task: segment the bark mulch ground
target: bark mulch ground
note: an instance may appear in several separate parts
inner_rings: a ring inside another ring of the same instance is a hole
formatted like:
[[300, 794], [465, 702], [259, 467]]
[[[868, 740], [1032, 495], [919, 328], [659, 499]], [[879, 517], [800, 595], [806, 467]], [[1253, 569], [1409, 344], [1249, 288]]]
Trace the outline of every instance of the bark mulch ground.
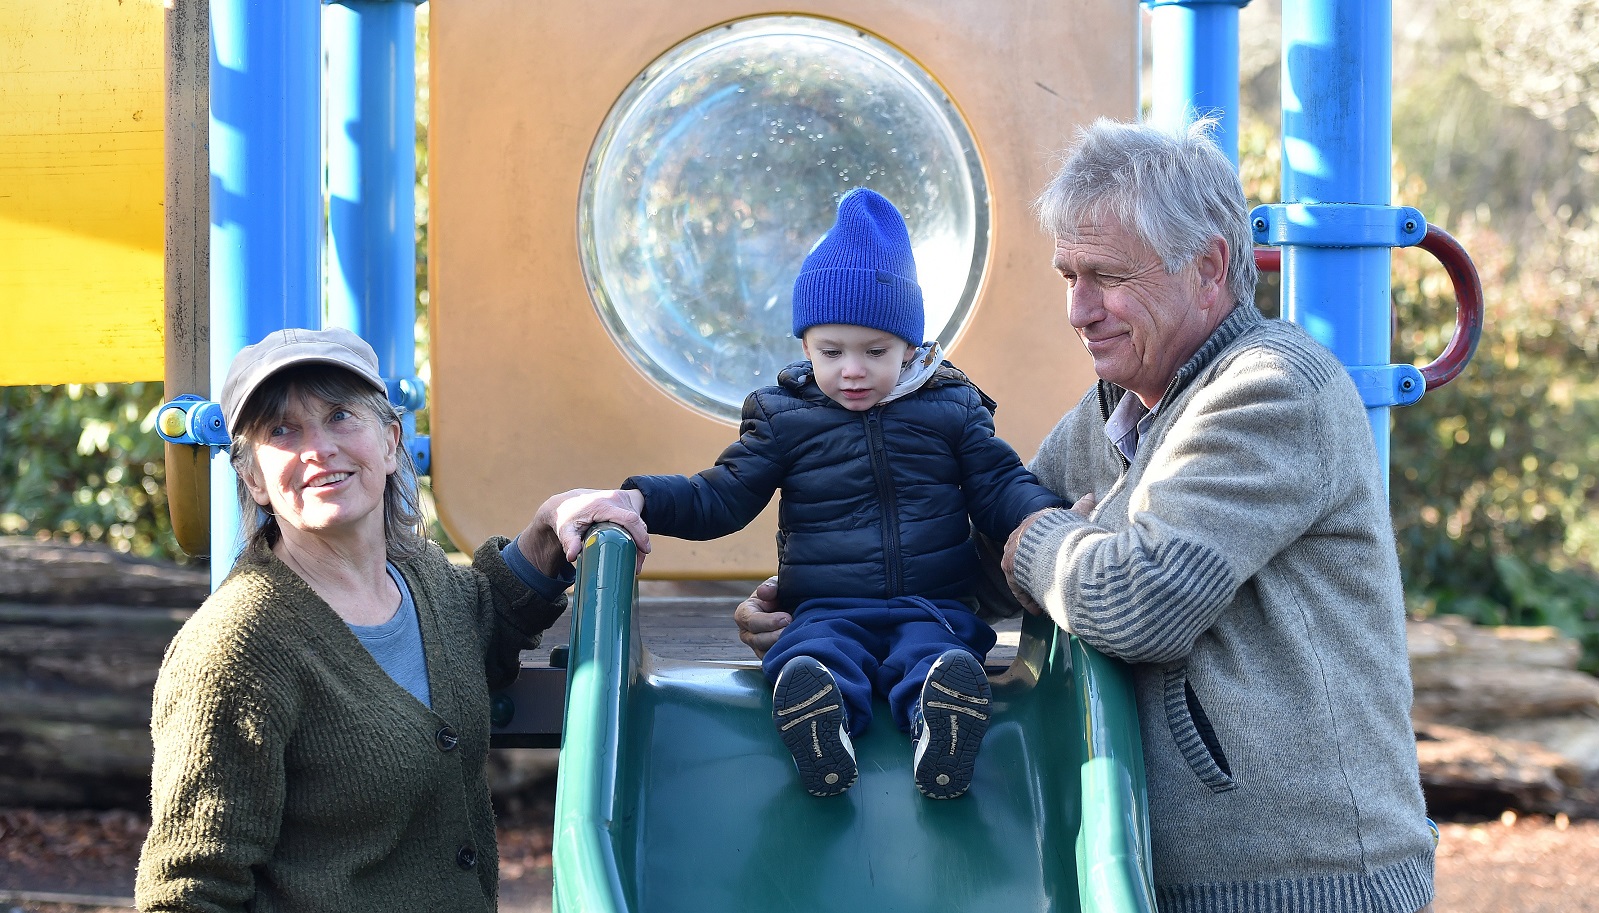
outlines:
[[[1443, 822], [1437, 872], [1437, 913], [1599, 913], [1599, 821], [1506, 814], [1497, 819]], [[108, 913], [127, 910], [138, 852], [149, 822], [133, 811], [67, 812], [0, 808], [0, 913]], [[501, 811], [502, 909], [508, 913], [531, 913], [549, 909], [550, 840], [554, 790], [543, 790]]]

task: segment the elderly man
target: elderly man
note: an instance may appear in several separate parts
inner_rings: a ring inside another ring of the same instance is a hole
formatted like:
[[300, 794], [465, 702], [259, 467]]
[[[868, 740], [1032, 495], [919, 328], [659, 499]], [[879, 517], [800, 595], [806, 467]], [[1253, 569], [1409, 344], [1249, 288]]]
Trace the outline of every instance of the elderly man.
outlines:
[[[1415, 911], [1429, 907], [1433, 893], [1433, 840], [1419, 789], [1399, 571], [1384, 483], [1360, 397], [1337, 358], [1294, 325], [1264, 318], [1252, 304], [1256, 276], [1245, 200], [1236, 172], [1200, 123], [1180, 135], [1103, 120], [1084, 130], [1069, 158], [1036, 203], [1042, 224], [1056, 240], [1053, 265], [1068, 283], [1068, 318], [1093, 359], [1099, 381], [1046, 438], [1031, 468], [1045, 485], [1076, 504], [1027, 517], [1006, 545], [1002, 567], [1020, 602], [1132, 667], [1145, 755], [1157, 900], [1163, 911]], [[783, 621], [756, 593], [737, 613], [745, 641], [760, 650]]]

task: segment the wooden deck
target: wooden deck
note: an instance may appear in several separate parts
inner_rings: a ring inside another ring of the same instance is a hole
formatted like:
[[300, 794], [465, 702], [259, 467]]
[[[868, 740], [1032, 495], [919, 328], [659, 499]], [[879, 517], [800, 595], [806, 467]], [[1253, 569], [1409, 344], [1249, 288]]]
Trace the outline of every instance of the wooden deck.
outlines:
[[[644, 644], [655, 655], [668, 658], [725, 662], [755, 662], [755, 656], [738, 638], [738, 632], [732, 616], [736, 607], [754, 588], [756, 581], [691, 583], [645, 581], [640, 588], [639, 623]], [[1014, 656], [1020, 629], [1020, 619], [1010, 619], [995, 625], [1000, 639], [987, 660], [989, 666], [1006, 666]], [[523, 653], [524, 666], [547, 664], [550, 650], [569, 641], [569, 626], [564, 619], [549, 630], [539, 650]]]
[[[740, 641], [732, 616], [736, 607], [754, 588], [758, 581], [677, 583], [641, 582], [638, 622], [645, 647], [659, 658], [757, 664], [756, 656]], [[539, 649], [522, 653], [522, 675], [495, 700], [508, 716], [493, 730], [492, 745], [503, 748], [559, 748], [566, 681], [565, 669], [550, 666], [551, 651], [569, 643], [570, 621], [564, 618], [547, 632]], [[1004, 670], [1016, 655], [1021, 620], [1011, 619], [995, 625], [999, 638], [986, 663], [992, 674]]]

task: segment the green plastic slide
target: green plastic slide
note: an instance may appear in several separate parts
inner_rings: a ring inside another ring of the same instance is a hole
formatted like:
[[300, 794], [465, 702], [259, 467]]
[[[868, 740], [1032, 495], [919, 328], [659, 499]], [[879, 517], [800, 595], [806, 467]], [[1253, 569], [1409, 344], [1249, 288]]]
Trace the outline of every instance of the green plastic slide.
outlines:
[[1151, 911], [1147, 811], [1135, 708], [1127, 672], [1041, 619], [1027, 618], [1014, 665], [993, 680], [994, 715], [969, 794], [957, 800], [924, 800], [911, 781], [911, 741], [890, 724], [886, 705], [856, 747], [861, 780], [842, 796], [818, 800], [805, 793], [770, 719], [770, 687], [755, 663], [685, 662], [657, 658], [641, 647], [633, 617], [635, 551], [622, 530], [604, 525], [590, 535], [578, 568], [554, 834], [554, 910], [652, 913], [742, 911]]

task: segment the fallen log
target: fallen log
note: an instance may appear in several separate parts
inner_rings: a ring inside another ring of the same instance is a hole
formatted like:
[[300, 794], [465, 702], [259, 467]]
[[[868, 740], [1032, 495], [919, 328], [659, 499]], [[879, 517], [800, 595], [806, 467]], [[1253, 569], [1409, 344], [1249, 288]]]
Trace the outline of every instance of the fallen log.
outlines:
[[[209, 592], [205, 571], [130, 558], [104, 548], [0, 537], [0, 806], [147, 808], [151, 752], [148, 729], [150, 695], [167, 642]], [[1599, 816], [1599, 681], [1576, 671], [1577, 644], [1549, 628], [1480, 628], [1453, 617], [1409, 623], [1418, 746], [1423, 782], [1434, 811], [1452, 808], [1497, 814], [1506, 808]], [[553, 769], [554, 752], [495, 752], [490, 775], [498, 796], [514, 794]]]
[[73, 545], [52, 540], [41, 541], [24, 537], [0, 537], [0, 603], [25, 603], [83, 606], [100, 605], [196, 608], [209, 594], [209, 575], [205, 569], [132, 557], [99, 545]]
[[0, 750], [0, 805], [49, 807], [138, 808], [147, 804], [152, 751], [149, 730], [151, 692], [165, 647], [192, 610], [106, 606], [53, 606], [0, 603]]

